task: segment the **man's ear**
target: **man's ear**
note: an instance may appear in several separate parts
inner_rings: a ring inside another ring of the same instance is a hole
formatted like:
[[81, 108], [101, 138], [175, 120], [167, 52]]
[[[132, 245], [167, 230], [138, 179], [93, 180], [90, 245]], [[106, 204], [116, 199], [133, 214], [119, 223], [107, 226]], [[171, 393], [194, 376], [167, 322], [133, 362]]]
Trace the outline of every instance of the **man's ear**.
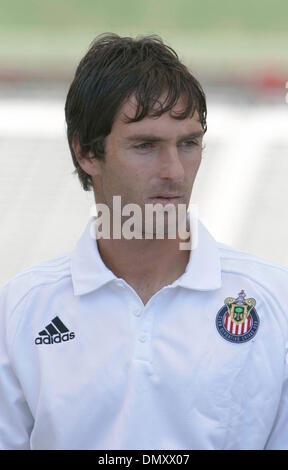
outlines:
[[96, 158], [91, 158], [95, 156], [94, 155], [92, 151], [90, 151], [84, 156], [82, 156], [81, 151], [81, 150], [79, 141], [77, 133], [76, 135], [75, 133], [72, 139], [72, 147], [74, 151], [74, 153], [78, 163], [83, 170], [88, 174], [92, 176], [97, 176], [101, 175], [101, 162], [100, 160]]

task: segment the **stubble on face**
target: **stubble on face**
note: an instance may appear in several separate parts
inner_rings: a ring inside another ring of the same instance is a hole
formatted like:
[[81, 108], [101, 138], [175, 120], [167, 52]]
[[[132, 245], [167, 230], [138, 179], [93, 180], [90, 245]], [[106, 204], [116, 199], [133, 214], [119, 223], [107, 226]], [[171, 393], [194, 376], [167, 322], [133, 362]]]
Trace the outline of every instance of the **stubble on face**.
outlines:
[[[202, 131], [197, 110], [192, 117], [184, 120], [175, 120], [170, 113], [166, 113], [157, 118], [147, 116], [139, 122], [125, 124], [125, 116], [134, 117], [136, 109], [136, 101], [134, 96], [125, 101], [116, 117], [110, 134], [105, 139], [105, 158], [101, 165], [101, 175], [92, 178], [96, 204], [100, 202], [106, 204], [110, 208], [112, 222], [113, 206], [113, 196], [121, 196], [121, 207], [131, 203], [139, 206], [142, 212], [142, 220], [141, 224], [142, 230], [145, 226], [145, 205], [154, 203], [151, 198], [161, 195], [176, 195], [177, 199], [173, 200], [173, 205], [184, 204], [188, 207], [193, 185], [201, 160], [201, 148], [202, 138], [198, 139], [199, 145], [189, 152], [177, 144], [179, 137], [193, 132]], [[163, 141], [151, 144], [151, 151], [141, 150], [135, 147], [142, 141], [132, 142], [131, 137], [139, 134], [159, 136]], [[177, 112], [183, 111], [183, 102], [179, 100], [171, 112]], [[130, 216], [123, 217], [120, 213], [113, 216], [121, 217], [123, 224]], [[169, 231], [165, 214], [165, 232]], [[153, 221], [147, 222], [150, 228]], [[155, 215], [152, 226], [155, 227]]]

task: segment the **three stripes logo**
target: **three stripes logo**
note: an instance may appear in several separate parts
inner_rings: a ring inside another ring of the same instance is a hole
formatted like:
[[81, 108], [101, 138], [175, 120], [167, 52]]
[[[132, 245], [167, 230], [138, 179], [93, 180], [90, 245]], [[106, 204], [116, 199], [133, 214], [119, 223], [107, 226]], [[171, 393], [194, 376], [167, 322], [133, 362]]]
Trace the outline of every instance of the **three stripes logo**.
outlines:
[[45, 329], [39, 332], [39, 336], [35, 340], [35, 345], [44, 344], [49, 344], [65, 342], [75, 338], [75, 333], [70, 331], [63, 323], [57, 315], [51, 322], [51, 323], [46, 326]]

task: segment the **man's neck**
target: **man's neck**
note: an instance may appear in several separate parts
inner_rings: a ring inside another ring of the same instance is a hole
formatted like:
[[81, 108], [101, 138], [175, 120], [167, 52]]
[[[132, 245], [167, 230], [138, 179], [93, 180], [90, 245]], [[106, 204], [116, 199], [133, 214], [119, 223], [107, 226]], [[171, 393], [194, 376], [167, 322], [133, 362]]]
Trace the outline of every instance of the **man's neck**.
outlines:
[[186, 249], [181, 249], [181, 244], [184, 240], [178, 235], [191, 237], [190, 224], [190, 218], [187, 213], [186, 216], [179, 227], [175, 238], [169, 238], [167, 233], [161, 240], [156, 234], [153, 239], [147, 239], [143, 233], [141, 238], [128, 239], [122, 236], [122, 238], [99, 238], [97, 241], [99, 253], [106, 267], [112, 271], [118, 278], [122, 278], [132, 287], [133, 287], [141, 298], [144, 304], [149, 300], [151, 296], [163, 287], [172, 283], [184, 273], [190, 256], [190, 249], [187, 249], [187, 244], [190, 248], [192, 240], [185, 240]]
[[156, 284], [166, 283], [169, 284], [178, 278], [184, 272], [189, 260], [190, 250], [179, 250], [179, 239], [170, 239], [147, 240], [131, 239], [133, 240], [120, 239], [98, 239], [98, 246], [99, 252], [104, 263], [117, 277], [125, 279], [129, 283], [133, 282], [140, 285], [142, 281], [145, 282], [149, 279]]

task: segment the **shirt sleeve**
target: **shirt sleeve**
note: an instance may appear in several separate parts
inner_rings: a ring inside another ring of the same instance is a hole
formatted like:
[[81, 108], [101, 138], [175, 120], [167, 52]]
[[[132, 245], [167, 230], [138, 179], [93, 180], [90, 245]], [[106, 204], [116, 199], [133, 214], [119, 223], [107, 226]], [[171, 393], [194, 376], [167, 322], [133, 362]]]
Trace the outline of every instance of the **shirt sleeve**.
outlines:
[[280, 403], [276, 419], [273, 426], [271, 433], [265, 447], [265, 450], [288, 450], [288, 353], [287, 351], [285, 369], [285, 374]]
[[7, 283], [0, 291], [0, 450], [30, 450], [30, 435], [33, 428], [33, 418], [16, 375], [13, 369], [9, 355], [8, 340], [8, 321], [11, 313], [8, 298], [8, 287]]

